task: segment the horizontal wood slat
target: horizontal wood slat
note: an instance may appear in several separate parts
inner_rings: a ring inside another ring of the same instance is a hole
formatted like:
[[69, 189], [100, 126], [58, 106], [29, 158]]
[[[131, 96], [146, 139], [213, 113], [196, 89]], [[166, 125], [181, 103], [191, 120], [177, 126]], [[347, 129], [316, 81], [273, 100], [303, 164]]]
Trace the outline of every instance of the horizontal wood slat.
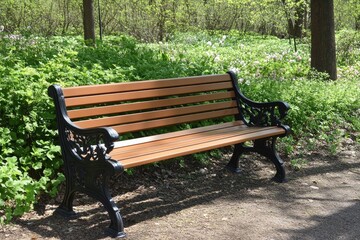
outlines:
[[169, 79], [155, 80], [132, 82], [128, 82], [108, 84], [74, 87], [64, 88], [63, 91], [65, 98], [71, 97], [84, 96], [95, 95], [109, 93], [135, 91], [140, 90], [151, 89], [155, 89], [167, 87], [182, 86], [199, 84], [208, 83], [213, 83], [217, 82], [230, 81], [230, 77], [229, 74], [223, 74], [219, 75], [202, 76], [192, 77], [177, 78]]
[[231, 82], [225, 82], [221, 83], [217, 83], [198, 85], [182, 87], [165, 88], [159, 89], [138, 91], [110, 94], [97, 95], [93, 96], [82, 97], [66, 98], [65, 101], [67, 107], [78, 106], [107, 103], [133, 100], [160, 97], [170, 96], [177, 95], [210, 91], [231, 89], [232, 87]]
[[227, 101], [229, 102], [224, 102], [209, 104], [199, 105], [177, 108], [173, 108], [162, 110], [152, 111], [140, 113], [128, 114], [117, 116], [80, 121], [74, 122], [79, 126], [85, 128], [89, 128], [106, 126], [110, 126], [124, 124], [135, 122], [143, 122], [155, 119], [158, 119], [174, 117], [190, 114], [212, 111], [224, 109], [233, 108], [237, 106], [236, 101]]
[[127, 124], [115, 126], [111, 126], [114, 130], [120, 133], [132, 132], [137, 131], [160, 127], [167, 126], [184, 123], [192, 122], [201, 120], [210, 119], [228, 116], [234, 115], [238, 114], [238, 108], [230, 108], [232, 109], [221, 110], [209, 112], [194, 114], [182, 116], [171, 118], [167, 118], [156, 120], [147, 121]]
[[233, 98], [236, 96], [232, 90], [227, 92], [222, 92], [207, 94], [192, 96], [155, 100], [146, 101], [130, 103], [121, 104], [99, 107], [94, 107], [81, 109], [69, 110], [68, 115], [71, 119], [75, 119], [94, 116], [104, 115], [118, 113], [128, 112], [156, 108], [172, 106], [201, 102], [209, 101], [218, 100], [229, 98]]
[[196, 138], [191, 145], [186, 146], [155, 153], [151, 153], [145, 156], [144, 155], [137, 157], [126, 159], [125, 160], [117, 159], [114, 155], [113, 159], [119, 161], [125, 169], [137, 166], [159, 161], [191, 154], [231, 145], [247, 141], [279, 135], [285, 133], [284, 129], [277, 127], [268, 127], [264, 128], [259, 128], [259, 131], [255, 132], [247, 133], [243, 133], [240, 131], [236, 136], [217, 139], [213, 139], [209, 141], [205, 142], [196, 142], [195, 144]]
[[145, 156], [153, 153], [165, 151], [169, 151], [173, 149], [189, 146], [199, 143], [212, 141], [214, 140], [227, 138], [239, 135], [239, 130], [243, 134], [256, 132], [260, 130], [256, 128], [250, 128], [245, 125], [240, 126], [236, 126], [225, 128], [194, 134], [186, 135], [179, 137], [150, 142], [121, 148], [119, 149], [114, 149], [110, 155], [114, 158], [123, 160], [140, 156]]
[[181, 137], [182, 136], [201, 133], [209, 131], [221, 129], [231, 127], [244, 125], [244, 121], [233, 121], [235, 122], [230, 122], [222, 123], [215, 125], [206, 126], [202, 127], [173, 132], [161, 134], [133, 139], [128, 140], [118, 141], [114, 143], [114, 152], [116, 148], [124, 147], [134, 145], [145, 143], [162, 140], [173, 138]]

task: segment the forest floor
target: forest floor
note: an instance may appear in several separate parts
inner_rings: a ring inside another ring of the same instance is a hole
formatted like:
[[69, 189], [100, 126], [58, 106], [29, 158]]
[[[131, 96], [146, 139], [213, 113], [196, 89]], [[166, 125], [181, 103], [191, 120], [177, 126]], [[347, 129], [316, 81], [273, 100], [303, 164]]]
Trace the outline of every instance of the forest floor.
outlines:
[[[124, 218], [127, 239], [211, 239], [270, 240], [319, 239], [323, 240], [340, 239], [352, 240], [360, 239], [360, 146], [352, 141], [343, 141], [341, 150], [334, 156], [330, 156], [319, 150], [304, 157], [309, 162], [298, 171], [288, 168], [288, 182], [279, 184], [270, 181], [275, 171], [270, 163], [253, 155], [245, 156], [242, 166], [243, 172], [238, 175], [230, 173], [223, 169], [225, 161], [213, 160], [207, 168], [201, 167], [182, 169], [176, 172], [171, 168], [153, 168], [152, 172], [145, 170], [132, 176], [122, 176], [114, 182], [113, 194], [114, 200], [121, 208], [121, 212]], [[78, 194], [74, 205], [79, 217], [68, 221], [52, 213], [61, 200], [61, 192], [58, 198], [40, 202], [33, 211], [7, 225], [0, 226], [0, 239], [12, 240], [25, 239], [33, 240], [44, 239], [111, 239], [104, 234], [104, 230], [109, 224], [108, 216], [100, 204], [85, 196]]]

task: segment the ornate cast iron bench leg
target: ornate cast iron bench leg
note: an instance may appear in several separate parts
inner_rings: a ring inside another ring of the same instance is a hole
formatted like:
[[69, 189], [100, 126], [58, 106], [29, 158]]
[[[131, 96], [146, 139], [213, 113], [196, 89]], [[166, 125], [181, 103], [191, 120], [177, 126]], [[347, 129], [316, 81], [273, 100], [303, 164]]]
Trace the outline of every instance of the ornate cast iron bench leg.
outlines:
[[272, 137], [268, 139], [263, 139], [255, 140], [254, 143], [254, 150], [258, 153], [266, 157], [272, 161], [276, 168], [276, 173], [274, 177], [272, 179], [277, 182], [281, 183], [282, 182], [286, 182], [285, 173], [284, 163], [283, 161], [278, 154], [276, 150], [276, 146], [275, 145], [277, 137]]
[[66, 182], [66, 187], [62, 203], [60, 205], [55, 211], [55, 213], [68, 218], [73, 218], [77, 215], [76, 214], [73, 210], [73, 202], [75, 194], [75, 183], [72, 178], [72, 174], [69, 173], [69, 168], [65, 168]]
[[106, 234], [112, 237], [122, 238], [126, 236], [122, 219], [119, 209], [112, 199], [108, 187], [110, 178], [114, 173], [113, 168], [108, 166], [113, 164], [109, 160], [106, 165], [104, 162], [88, 162], [84, 164], [73, 161], [71, 165], [68, 160], [65, 167], [66, 169], [66, 188], [64, 198], [61, 204], [55, 213], [67, 217], [73, 217], [77, 214], [73, 210], [73, 200], [76, 191], [83, 192], [101, 202], [107, 211], [111, 221], [109, 228], [105, 230]]
[[226, 166], [226, 170], [227, 169], [234, 173], [239, 173], [241, 172], [239, 164], [239, 160], [244, 151], [244, 148], [242, 143], [240, 144], [238, 144], [234, 145], [234, 149], [233, 154], [229, 162]]
[[255, 140], [252, 147], [245, 146], [242, 144], [238, 144], [234, 146], [234, 151], [232, 156], [229, 162], [226, 166], [227, 169], [235, 173], [240, 173], [239, 161], [240, 157], [243, 153], [250, 152], [255, 152], [262, 155], [271, 160], [274, 165], [276, 169], [276, 175], [271, 179], [279, 183], [286, 182], [285, 173], [284, 163], [278, 154], [275, 147], [276, 137], [271, 137], [273, 138]]

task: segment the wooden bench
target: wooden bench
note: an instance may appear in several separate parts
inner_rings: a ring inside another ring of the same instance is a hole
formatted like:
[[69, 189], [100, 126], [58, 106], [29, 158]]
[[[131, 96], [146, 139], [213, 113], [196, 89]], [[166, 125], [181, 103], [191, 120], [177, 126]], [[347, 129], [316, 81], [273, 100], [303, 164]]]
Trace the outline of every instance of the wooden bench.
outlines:
[[[248, 99], [240, 92], [236, 75], [230, 71], [227, 74], [120, 83], [62, 88], [57, 85], [49, 86], [48, 93], [54, 99], [66, 181], [66, 192], [62, 203], [56, 212], [66, 216], [74, 216], [73, 201], [75, 192], [82, 191], [100, 201], [108, 211], [111, 223], [107, 233], [114, 237], [125, 237], [123, 222], [119, 210], [111, 198], [108, 188], [110, 177], [129, 168], [222, 147], [234, 145], [234, 152], [226, 167], [234, 172], [239, 172], [239, 158], [242, 153], [251, 151], [259, 153], [270, 159], [276, 167], [275, 181], [282, 182], [286, 179], [283, 163], [274, 148], [277, 137], [286, 136], [290, 131], [289, 127], [281, 124], [280, 120], [284, 118], [289, 108], [288, 104], [283, 102], [258, 103]], [[249, 140], [253, 145], [244, 145]]]

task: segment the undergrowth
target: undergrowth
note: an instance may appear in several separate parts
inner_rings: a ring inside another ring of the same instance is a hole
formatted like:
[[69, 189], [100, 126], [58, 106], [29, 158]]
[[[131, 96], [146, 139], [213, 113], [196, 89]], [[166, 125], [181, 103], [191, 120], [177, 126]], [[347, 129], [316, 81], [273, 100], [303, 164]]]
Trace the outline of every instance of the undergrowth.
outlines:
[[[327, 81], [327, 77], [310, 69], [308, 44], [299, 44], [297, 53], [287, 40], [253, 35], [246, 35], [235, 32], [225, 33], [196, 33], [175, 33], [167, 43], [143, 44], [128, 36], [106, 37], [103, 43], [97, 43], [97, 48], [86, 47], [80, 37], [60, 37], [42, 38], [36, 37], [12, 39], [4, 35], [0, 36], [0, 201], [0, 222], [9, 221], [29, 210], [43, 193], [55, 196], [59, 185], [64, 179], [61, 169], [62, 165], [56, 130], [53, 104], [47, 94], [47, 88], [50, 84], [57, 83], [64, 86], [130, 81], [221, 73], [232, 70], [238, 75], [241, 89], [248, 98], [259, 101], [284, 100], [291, 104], [291, 110], [285, 121], [293, 129], [293, 135], [282, 139], [280, 145], [283, 153], [291, 156], [302, 148], [309, 150], [325, 144], [331, 152], [336, 152], [337, 143], [342, 138], [360, 130], [360, 101], [359, 81], [360, 61], [353, 55], [359, 51], [359, 45], [352, 45], [350, 39], [343, 39], [338, 48], [339, 67], [339, 77], [338, 81]], [[358, 43], [360, 38], [357, 34], [351, 36]], [[203, 161], [202, 155], [196, 155], [195, 159]]]

